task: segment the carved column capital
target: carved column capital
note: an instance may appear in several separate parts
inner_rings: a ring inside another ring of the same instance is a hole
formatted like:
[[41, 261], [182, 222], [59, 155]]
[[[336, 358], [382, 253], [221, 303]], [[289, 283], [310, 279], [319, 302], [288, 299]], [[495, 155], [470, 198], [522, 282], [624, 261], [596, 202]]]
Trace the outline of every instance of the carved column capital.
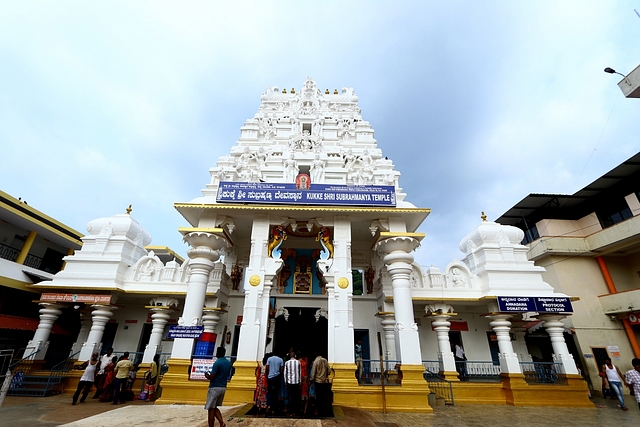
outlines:
[[215, 251], [226, 247], [229, 243], [224, 238], [212, 233], [201, 231], [195, 231], [186, 233], [183, 237], [183, 240], [187, 243], [194, 248], [202, 247], [206, 247], [211, 249]]
[[[403, 253], [408, 254], [416, 249], [421, 243], [415, 238], [404, 236], [397, 236], [378, 241], [375, 246], [375, 250], [385, 255], [385, 258], [390, 255], [395, 253], [399, 254]], [[404, 261], [409, 263], [413, 261], [413, 256], [411, 256], [411, 261]], [[385, 260], [385, 263], [389, 264], [390, 263]]]

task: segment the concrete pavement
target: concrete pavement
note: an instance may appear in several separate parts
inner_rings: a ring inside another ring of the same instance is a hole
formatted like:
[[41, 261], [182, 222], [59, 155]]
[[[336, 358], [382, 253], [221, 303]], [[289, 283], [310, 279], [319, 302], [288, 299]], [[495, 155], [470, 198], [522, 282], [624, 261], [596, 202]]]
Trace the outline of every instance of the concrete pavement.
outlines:
[[[251, 418], [243, 415], [243, 406], [224, 407], [222, 411], [228, 426], [284, 426], [307, 427], [350, 426], [356, 427], [435, 426], [441, 427], [456, 426], [472, 427], [541, 426], [551, 425], [555, 427], [574, 426], [583, 426], [587, 427], [640, 425], [640, 413], [636, 402], [626, 395], [630, 411], [624, 412], [617, 408], [617, 401], [594, 399], [594, 408], [583, 409], [542, 407], [517, 407], [502, 405], [470, 405], [450, 407], [436, 407], [434, 414], [400, 413], [385, 414], [350, 408], [335, 408], [336, 418], [319, 420]], [[0, 411], [0, 427], [36, 427], [53, 426], [78, 427], [153, 426], [206, 427], [206, 412], [202, 406], [184, 405], [158, 405], [137, 401], [119, 406], [114, 406], [94, 400], [71, 406], [71, 395], [66, 394], [44, 398], [7, 397]]]

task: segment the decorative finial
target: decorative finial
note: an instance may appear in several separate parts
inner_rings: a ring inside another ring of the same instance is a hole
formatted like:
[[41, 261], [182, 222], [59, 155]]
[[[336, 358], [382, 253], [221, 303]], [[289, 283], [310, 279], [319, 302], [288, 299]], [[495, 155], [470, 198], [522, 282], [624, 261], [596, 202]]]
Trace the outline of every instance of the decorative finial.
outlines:
[[325, 90], [325, 94], [330, 94], [330, 92], [328, 88]]
[[295, 88], [292, 88], [290, 93], [293, 94], [295, 94]]
[[286, 88], [283, 88], [282, 93], [286, 94], [287, 93]]
[[482, 218], [483, 222], [487, 222], [487, 216], [486, 216], [484, 211], [482, 211], [481, 220]]
[[130, 215], [130, 214], [132, 210], [132, 205], [130, 204], [126, 210], [126, 214]]
[[337, 94], [335, 95], [339, 94], [338, 90], [336, 89], [334, 89], [334, 94]]

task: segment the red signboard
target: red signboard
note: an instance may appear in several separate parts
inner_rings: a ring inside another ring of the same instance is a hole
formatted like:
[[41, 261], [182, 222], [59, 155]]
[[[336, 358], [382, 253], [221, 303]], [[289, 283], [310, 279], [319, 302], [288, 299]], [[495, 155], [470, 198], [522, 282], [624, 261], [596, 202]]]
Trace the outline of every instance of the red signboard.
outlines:
[[73, 294], [51, 293], [43, 293], [40, 298], [41, 301], [60, 302], [83, 303], [93, 304], [97, 303], [102, 304], [111, 304], [111, 295], [89, 294]]
[[138, 320], [134, 319], [129, 319], [125, 320], [125, 323], [129, 324], [133, 324], [138, 323]]
[[[450, 323], [450, 331], [468, 331], [468, 323], [465, 321], [459, 321], [451, 320]], [[433, 324], [432, 326], [432, 330], [434, 330]]]
[[243, 316], [242, 315], [238, 315], [236, 321], [236, 325], [241, 325], [243, 318]]
[[637, 313], [631, 313], [629, 316], [629, 323], [632, 325], [640, 325], [640, 312], [635, 312]]

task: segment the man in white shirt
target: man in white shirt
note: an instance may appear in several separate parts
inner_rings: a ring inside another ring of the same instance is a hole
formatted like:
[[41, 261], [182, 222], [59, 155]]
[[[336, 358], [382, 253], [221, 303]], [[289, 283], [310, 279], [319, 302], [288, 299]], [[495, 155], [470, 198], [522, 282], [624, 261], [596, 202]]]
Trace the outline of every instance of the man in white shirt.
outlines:
[[99, 370], [96, 374], [94, 386], [96, 387], [96, 392], [93, 397], [94, 399], [99, 398], [103, 391], [103, 384], [105, 379], [104, 374], [104, 370], [111, 362], [112, 358], [113, 348], [109, 348], [106, 354], [101, 357]]
[[290, 356], [289, 360], [285, 363], [284, 372], [284, 377], [289, 396], [289, 404], [287, 410], [289, 416], [299, 415], [300, 404], [301, 380], [301, 365], [294, 352], [292, 350], [289, 355]]
[[463, 348], [461, 342], [456, 342], [454, 349], [454, 357], [456, 364], [456, 370], [458, 371], [460, 379], [463, 380], [467, 375], [466, 361], [467, 359]]

